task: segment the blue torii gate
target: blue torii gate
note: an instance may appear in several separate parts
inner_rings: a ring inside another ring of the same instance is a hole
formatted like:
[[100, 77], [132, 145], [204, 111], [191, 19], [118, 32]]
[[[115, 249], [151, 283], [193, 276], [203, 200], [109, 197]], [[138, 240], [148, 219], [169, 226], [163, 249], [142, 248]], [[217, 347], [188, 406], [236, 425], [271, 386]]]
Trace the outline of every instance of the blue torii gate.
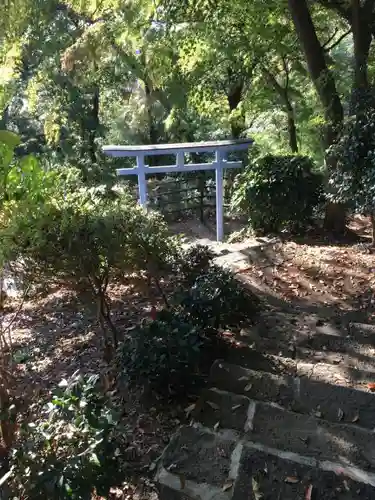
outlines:
[[[147, 206], [147, 191], [146, 174], [181, 172], [209, 170], [215, 170], [216, 186], [216, 223], [217, 241], [222, 241], [224, 236], [223, 201], [223, 170], [227, 168], [239, 168], [243, 165], [241, 161], [227, 161], [226, 157], [229, 152], [248, 149], [253, 143], [253, 139], [241, 139], [237, 140], [229, 140], [187, 143], [131, 146], [109, 145], [103, 147], [103, 152], [108, 155], [115, 157], [136, 157], [136, 167], [128, 168], [122, 168], [117, 170], [117, 175], [138, 175], [139, 202], [143, 206]], [[167, 166], [149, 166], [145, 164], [145, 157], [156, 155], [176, 155], [176, 164]], [[185, 154], [190, 153], [215, 153], [215, 160], [210, 163], [185, 163]]]

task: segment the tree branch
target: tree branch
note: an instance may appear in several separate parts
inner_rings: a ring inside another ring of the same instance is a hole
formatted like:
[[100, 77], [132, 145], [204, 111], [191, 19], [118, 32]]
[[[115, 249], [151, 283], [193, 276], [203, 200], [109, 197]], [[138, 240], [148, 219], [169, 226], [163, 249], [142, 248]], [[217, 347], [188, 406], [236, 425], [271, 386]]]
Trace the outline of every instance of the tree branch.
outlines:
[[330, 36], [328, 40], [322, 44], [323, 49], [324, 48], [328, 45], [333, 41], [340, 30], [337, 28], [336, 28], [332, 36]]
[[328, 41], [322, 46], [325, 52], [329, 52], [335, 47], [343, 40], [349, 35], [352, 33], [352, 29], [349, 29], [343, 34], [330, 46], [328, 48], [328, 43], [334, 38], [330, 38], [332, 39]]
[[289, 70], [288, 63], [285, 57], [286, 56], [282, 56], [283, 70], [284, 68], [285, 76], [285, 91], [287, 92], [289, 85]]

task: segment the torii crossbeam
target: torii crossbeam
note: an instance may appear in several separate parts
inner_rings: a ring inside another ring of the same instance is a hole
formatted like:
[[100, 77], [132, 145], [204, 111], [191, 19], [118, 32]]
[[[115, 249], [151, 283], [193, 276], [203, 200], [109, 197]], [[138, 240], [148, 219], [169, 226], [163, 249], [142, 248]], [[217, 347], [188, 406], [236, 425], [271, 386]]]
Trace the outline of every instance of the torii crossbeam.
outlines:
[[[143, 206], [147, 206], [147, 190], [146, 175], [150, 175], [158, 173], [187, 172], [192, 171], [215, 170], [216, 186], [216, 225], [217, 241], [222, 241], [224, 236], [223, 199], [223, 170], [227, 168], [241, 168], [243, 162], [239, 161], [226, 161], [227, 154], [234, 151], [247, 150], [253, 143], [253, 139], [241, 139], [237, 140], [230, 140], [186, 143], [131, 146], [109, 145], [103, 147], [103, 152], [108, 155], [115, 157], [136, 157], [136, 166], [131, 168], [122, 168], [117, 170], [117, 175], [138, 175], [139, 202]], [[145, 164], [145, 157], [156, 155], [176, 155], [176, 165], [162, 166], [150, 166]], [[190, 153], [215, 153], [215, 160], [210, 163], [185, 163], [185, 154]]]

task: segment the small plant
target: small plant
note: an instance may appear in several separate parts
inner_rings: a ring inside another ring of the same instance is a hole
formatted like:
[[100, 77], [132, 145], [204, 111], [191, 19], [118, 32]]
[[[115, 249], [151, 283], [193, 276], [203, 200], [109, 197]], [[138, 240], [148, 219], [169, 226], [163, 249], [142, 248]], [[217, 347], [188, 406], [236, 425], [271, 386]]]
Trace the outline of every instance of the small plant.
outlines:
[[175, 267], [175, 272], [180, 280], [181, 280], [188, 285], [192, 285], [200, 274], [207, 272], [215, 256], [214, 252], [206, 245], [195, 245], [186, 249], [185, 249], [179, 257]]
[[176, 311], [165, 310], [158, 313], [155, 321], [145, 321], [131, 331], [131, 335], [124, 342], [119, 351], [117, 360], [120, 372], [131, 385], [140, 384], [151, 390], [165, 395], [183, 393], [195, 386], [199, 378], [199, 367], [201, 356], [201, 351], [204, 346], [204, 339], [196, 326]]
[[213, 329], [234, 327], [242, 324], [251, 322], [256, 314], [259, 306], [259, 299], [251, 292], [245, 289], [243, 285], [235, 278], [231, 272], [215, 265], [211, 265], [205, 272], [197, 276], [191, 287], [182, 291], [180, 299], [180, 305], [185, 312], [194, 323], [205, 329]]
[[31, 500], [68, 499], [90, 500], [94, 491], [100, 495], [107, 495], [111, 486], [115, 485], [119, 470], [118, 454], [113, 432], [117, 424], [116, 417], [106, 398], [101, 395], [98, 385], [98, 376], [83, 377], [77, 373], [68, 380], [62, 381], [39, 419], [22, 426], [17, 444], [11, 456], [12, 486], [18, 498], [27, 498]]
[[278, 232], [284, 228], [295, 232], [303, 230], [312, 222], [314, 213], [323, 200], [323, 179], [321, 175], [315, 172], [313, 163], [310, 158], [301, 156], [274, 156], [268, 155], [257, 160], [248, 167], [237, 179], [232, 204], [233, 209], [245, 211], [249, 218], [250, 223], [254, 231], [260, 233]]

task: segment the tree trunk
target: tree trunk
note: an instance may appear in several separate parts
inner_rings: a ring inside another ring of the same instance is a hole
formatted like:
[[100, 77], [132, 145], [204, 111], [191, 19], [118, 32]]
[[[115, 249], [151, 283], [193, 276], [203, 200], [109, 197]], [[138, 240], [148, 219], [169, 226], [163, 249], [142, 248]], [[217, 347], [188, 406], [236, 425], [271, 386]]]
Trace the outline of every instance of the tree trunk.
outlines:
[[343, 110], [339, 95], [337, 91], [333, 75], [327, 65], [323, 48], [318, 39], [306, 0], [288, 0], [289, 7], [298, 37], [304, 52], [309, 72], [323, 107], [326, 121], [325, 147], [329, 147], [335, 139], [343, 120]]
[[[158, 140], [158, 131], [154, 120], [153, 111], [152, 107], [153, 107], [152, 99], [153, 101], [153, 93], [151, 85], [145, 81], [144, 84], [145, 85], [146, 103], [148, 122], [149, 144], [157, 144]], [[159, 156], [150, 156], [148, 160], [150, 165], [154, 166], [158, 165], [159, 160], [160, 160]]]
[[289, 145], [292, 152], [293, 153], [298, 153], [297, 131], [294, 117], [294, 113], [293, 108], [290, 104], [290, 109], [287, 105], [288, 121], [288, 127]]
[[354, 52], [354, 74], [350, 107], [350, 114], [354, 114], [364, 107], [368, 105], [369, 92], [368, 67], [368, 61], [372, 37], [371, 28], [372, 30], [372, 9], [374, 5], [373, 0], [368, 1], [361, 7], [361, 0], [352, 0], [351, 7], [351, 12], [352, 16], [351, 23], [353, 36]]
[[[336, 88], [334, 77], [327, 65], [323, 48], [318, 39], [306, 0], [288, 0], [289, 9], [303, 50], [305, 55], [310, 75], [320, 99], [324, 112], [326, 124], [326, 128], [324, 138], [324, 145], [326, 149], [333, 144], [337, 137], [341, 127], [343, 119], [343, 110], [340, 98]], [[341, 204], [328, 204], [325, 216], [324, 227], [329, 231], [339, 234], [344, 234], [346, 230], [346, 218], [345, 207]], [[327, 159], [327, 168], [333, 168], [336, 166]]]
[[285, 68], [286, 72], [286, 86], [284, 87], [280, 84], [274, 75], [267, 69], [263, 67], [263, 72], [270, 86], [276, 91], [279, 96], [286, 111], [287, 115], [287, 120], [289, 144], [292, 153], [298, 153], [298, 148], [297, 129], [296, 127], [294, 109], [292, 103], [289, 98], [288, 87], [288, 82], [289, 78], [286, 63], [284, 63]]
[[91, 120], [89, 132], [89, 150], [90, 158], [93, 163], [97, 163], [97, 157], [96, 155], [97, 151], [97, 147], [95, 141], [98, 131], [100, 125], [99, 112], [100, 100], [99, 87], [95, 86], [91, 102], [92, 106], [91, 111]]
[[[227, 97], [230, 113], [236, 110], [241, 101], [244, 87], [244, 81], [242, 77], [236, 77], [236, 76], [230, 67], [228, 70], [228, 77], [229, 87]], [[237, 118], [230, 120], [231, 133], [232, 139], [239, 139], [245, 128], [245, 121], [243, 115], [239, 121]], [[233, 189], [234, 180], [237, 174], [236, 170], [228, 169], [226, 174], [225, 191], [224, 195], [226, 199], [230, 199]], [[245, 160], [244, 155], [238, 155], [244, 157], [241, 159]]]
[[355, 66], [354, 69], [354, 89], [368, 89], [368, 60], [371, 42], [372, 39], [370, 21], [371, 23], [371, 12], [368, 7], [372, 2], [367, 2], [362, 8], [360, 0], [352, 0], [352, 26], [354, 49]]
[[158, 136], [157, 129], [155, 126], [153, 114], [152, 109], [152, 89], [149, 84], [145, 82], [145, 87], [146, 101], [148, 118], [149, 138], [150, 144], [156, 144], [158, 141]]
[[[233, 72], [229, 67], [228, 71], [229, 89], [227, 95], [227, 97], [230, 113], [237, 109], [238, 106], [242, 99], [244, 84], [243, 78], [239, 77], [233, 81], [234, 77]], [[240, 123], [236, 120], [231, 120], [230, 124], [231, 128], [231, 134], [233, 139], [238, 139], [244, 130], [244, 119], [241, 119]]]

